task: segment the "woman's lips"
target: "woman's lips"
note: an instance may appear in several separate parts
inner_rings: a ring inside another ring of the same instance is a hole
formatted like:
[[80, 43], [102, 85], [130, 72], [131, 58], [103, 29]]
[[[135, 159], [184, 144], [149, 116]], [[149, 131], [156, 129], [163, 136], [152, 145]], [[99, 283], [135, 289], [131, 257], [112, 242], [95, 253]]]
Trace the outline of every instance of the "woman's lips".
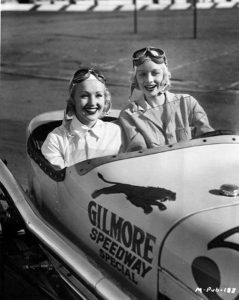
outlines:
[[85, 107], [84, 110], [89, 114], [94, 114], [98, 111], [98, 107]]
[[144, 88], [148, 91], [153, 91], [156, 87], [156, 85], [145, 85]]

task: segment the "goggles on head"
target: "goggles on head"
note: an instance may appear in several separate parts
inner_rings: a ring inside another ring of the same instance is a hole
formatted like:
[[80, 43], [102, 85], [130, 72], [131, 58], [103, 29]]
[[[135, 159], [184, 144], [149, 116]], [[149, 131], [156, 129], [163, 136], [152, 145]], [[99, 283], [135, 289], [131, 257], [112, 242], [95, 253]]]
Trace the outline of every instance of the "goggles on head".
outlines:
[[98, 70], [91, 68], [81, 68], [75, 72], [73, 77], [71, 81], [72, 81], [73, 84], [82, 82], [83, 81], [89, 78], [91, 74], [95, 76], [98, 80], [104, 84], [106, 83], [106, 79], [105, 78]]
[[104, 84], [105, 86], [106, 81], [105, 77], [97, 70], [92, 68], [80, 68], [82, 69], [78, 69], [74, 74], [71, 80], [70, 79], [69, 91], [70, 89], [70, 93], [75, 85], [75, 84], [79, 83], [89, 78], [91, 74], [98, 80]]
[[[106, 84], [106, 80], [104, 76], [97, 70], [93, 68], [89, 68], [86, 67], [79, 69], [74, 73], [69, 85], [70, 99], [68, 102], [66, 110], [66, 115], [70, 115], [73, 111], [74, 114], [74, 104], [72, 101], [72, 93], [74, 88], [76, 84], [81, 82], [87, 79], [92, 75], [98, 80], [105, 85]], [[105, 101], [104, 114], [108, 114], [109, 111], [111, 107], [111, 97], [110, 93], [106, 87], [105, 94]]]
[[147, 48], [143, 48], [134, 52], [132, 57], [133, 59], [133, 66], [138, 66], [142, 64], [147, 58], [149, 58], [153, 61], [160, 64], [164, 62], [167, 66], [167, 59], [164, 51], [161, 49], [153, 47], [145, 47]]

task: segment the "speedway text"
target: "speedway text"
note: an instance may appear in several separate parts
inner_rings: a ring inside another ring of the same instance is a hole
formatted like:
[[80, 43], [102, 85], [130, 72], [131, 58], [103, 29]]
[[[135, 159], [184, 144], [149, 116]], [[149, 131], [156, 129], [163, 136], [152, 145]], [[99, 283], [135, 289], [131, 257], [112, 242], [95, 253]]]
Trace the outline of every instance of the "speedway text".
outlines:
[[112, 212], [93, 201], [90, 201], [88, 208], [88, 213], [90, 222], [94, 226], [91, 230], [90, 237], [94, 242], [100, 246], [99, 255], [102, 258], [126, 277], [134, 283], [137, 284], [136, 275], [141, 276], [143, 279], [152, 268], [151, 264], [153, 259], [153, 254], [154, 246], [156, 242], [156, 238], [147, 232], [145, 232], [140, 228]]

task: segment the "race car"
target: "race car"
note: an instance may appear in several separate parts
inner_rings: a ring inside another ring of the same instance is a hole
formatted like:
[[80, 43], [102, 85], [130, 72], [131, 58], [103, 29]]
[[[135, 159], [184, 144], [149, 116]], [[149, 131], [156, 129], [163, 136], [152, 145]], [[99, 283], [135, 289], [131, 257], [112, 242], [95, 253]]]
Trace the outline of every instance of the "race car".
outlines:
[[[24, 192], [2, 161], [0, 165], [0, 183], [3, 193], [8, 197], [8, 204], [16, 209], [24, 226], [25, 230], [35, 237], [41, 249], [54, 268], [70, 289], [77, 299], [143, 299], [158, 300], [162, 299], [183, 300], [199, 299], [232, 300], [239, 300], [239, 136], [229, 131], [217, 131], [196, 139], [162, 147], [96, 158], [78, 163], [64, 169], [60, 169], [50, 164], [41, 153], [41, 146], [49, 132], [62, 123], [63, 111], [55, 111], [36, 116], [30, 123], [27, 129], [27, 156], [28, 192]], [[119, 111], [113, 110], [104, 120], [116, 121]]]

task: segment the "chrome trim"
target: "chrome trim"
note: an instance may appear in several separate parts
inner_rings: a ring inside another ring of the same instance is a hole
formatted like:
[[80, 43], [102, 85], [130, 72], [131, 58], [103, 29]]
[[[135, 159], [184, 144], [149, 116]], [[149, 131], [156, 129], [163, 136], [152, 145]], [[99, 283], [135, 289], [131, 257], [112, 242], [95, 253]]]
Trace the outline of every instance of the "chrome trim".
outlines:
[[0, 159], [0, 181], [6, 189], [23, 219], [28, 230], [33, 233], [40, 242], [47, 248], [57, 255], [57, 257], [85, 282], [95, 291], [95, 294], [104, 299], [111, 300], [135, 299], [135, 297], [129, 295], [120, 288], [112, 281], [105, 277], [103, 270], [99, 270], [99, 266], [93, 264], [92, 260], [90, 261], [85, 253], [78, 248], [53, 228], [35, 211], [33, 206], [30, 202], [30, 200], [20, 185], [15, 179], [3, 162]]

